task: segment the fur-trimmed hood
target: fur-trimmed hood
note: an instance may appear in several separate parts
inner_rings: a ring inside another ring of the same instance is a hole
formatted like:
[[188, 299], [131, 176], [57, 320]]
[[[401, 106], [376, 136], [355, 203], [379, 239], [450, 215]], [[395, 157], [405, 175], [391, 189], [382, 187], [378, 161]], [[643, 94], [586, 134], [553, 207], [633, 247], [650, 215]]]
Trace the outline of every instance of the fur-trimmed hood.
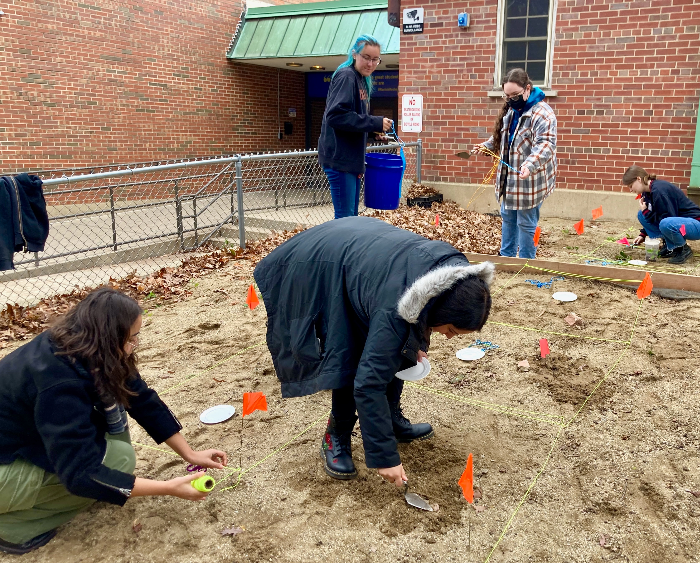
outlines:
[[495, 266], [490, 261], [477, 264], [471, 264], [467, 266], [444, 266], [430, 271], [416, 280], [403, 294], [398, 302], [397, 311], [402, 318], [412, 324], [416, 324], [421, 313], [430, 300], [445, 292], [460, 280], [472, 276], [480, 277], [489, 287], [493, 282]]

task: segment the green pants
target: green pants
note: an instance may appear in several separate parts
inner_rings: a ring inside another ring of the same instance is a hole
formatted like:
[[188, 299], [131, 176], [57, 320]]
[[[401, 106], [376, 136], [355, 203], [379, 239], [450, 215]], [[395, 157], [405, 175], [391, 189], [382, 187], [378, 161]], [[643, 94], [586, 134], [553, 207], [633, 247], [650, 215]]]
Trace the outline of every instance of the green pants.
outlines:
[[[25, 460], [17, 459], [12, 464], [0, 465], [0, 538], [6, 541], [20, 544], [67, 522], [94, 503], [94, 499], [73, 495], [61, 484], [57, 475], [49, 473]], [[121, 434], [115, 435], [106, 435], [107, 447], [103, 465], [122, 472], [133, 473], [136, 461], [135, 452], [130, 441], [130, 436], [128, 430]]]

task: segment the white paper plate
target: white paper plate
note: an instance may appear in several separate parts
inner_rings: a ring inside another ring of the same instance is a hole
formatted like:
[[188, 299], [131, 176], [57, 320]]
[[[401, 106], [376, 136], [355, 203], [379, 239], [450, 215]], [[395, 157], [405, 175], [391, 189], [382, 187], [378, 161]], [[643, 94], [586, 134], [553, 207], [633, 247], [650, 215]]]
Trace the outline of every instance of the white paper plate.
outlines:
[[214, 424], [222, 422], [231, 418], [235, 412], [235, 407], [228, 405], [218, 405], [205, 410], [200, 416], [200, 421], [206, 424]]
[[462, 360], [469, 361], [476, 360], [482, 358], [485, 354], [484, 350], [478, 348], [472, 347], [458, 350], [456, 353], [457, 358]]
[[422, 358], [421, 362], [412, 367], [399, 371], [394, 375], [398, 378], [407, 381], [417, 381], [426, 377], [429, 373], [431, 369], [431, 366], [427, 358]]
[[555, 292], [552, 296], [555, 300], [567, 302], [574, 301], [577, 299], [577, 294], [570, 292]]
[[643, 260], [630, 260], [628, 263], [632, 265], [639, 266], [643, 266], [647, 264], [647, 262]]

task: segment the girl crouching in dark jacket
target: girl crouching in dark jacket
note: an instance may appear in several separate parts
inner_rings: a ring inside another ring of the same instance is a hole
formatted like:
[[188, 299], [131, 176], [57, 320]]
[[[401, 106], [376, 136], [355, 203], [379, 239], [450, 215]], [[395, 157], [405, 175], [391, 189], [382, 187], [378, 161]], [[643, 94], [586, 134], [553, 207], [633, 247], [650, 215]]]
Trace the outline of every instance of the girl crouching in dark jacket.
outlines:
[[200, 500], [207, 496], [190, 485], [202, 473], [161, 481], [133, 476], [137, 457], [130, 442], [126, 411], [132, 416], [157, 443], [165, 442], [187, 462], [207, 468], [224, 468], [227, 454], [217, 449], [193, 451], [180, 433], [182, 425], [153, 390], [149, 389], [137, 371], [135, 351], [142, 322], [140, 307], [135, 300], [115, 290], [103, 287], [91, 293], [54, 326], [0, 360], [0, 551], [21, 555], [45, 544], [55, 535], [55, 528], [67, 522], [98, 500], [122, 506], [131, 496], [168, 495], [190, 500]]

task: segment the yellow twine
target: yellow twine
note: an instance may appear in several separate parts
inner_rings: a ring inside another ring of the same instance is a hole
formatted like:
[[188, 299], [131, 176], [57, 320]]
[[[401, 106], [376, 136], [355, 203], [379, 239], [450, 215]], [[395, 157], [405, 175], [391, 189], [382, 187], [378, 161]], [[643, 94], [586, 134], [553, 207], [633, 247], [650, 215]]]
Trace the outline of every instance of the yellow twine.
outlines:
[[[525, 267], [544, 272], [557, 274], [563, 276], [567, 276], [582, 279], [586, 279], [611, 282], [638, 284], [643, 280], [633, 280], [599, 277], [559, 271], [541, 267], [534, 266], [527, 261], [525, 265], [517, 264], [499, 263], [497, 264], [508, 266], [514, 266], [512, 267], [522, 266], [520, 272]], [[481, 262], [472, 262], [476, 264]]]
[[616, 343], [626, 344], [630, 343], [626, 340], [607, 339], [605, 338], [571, 334], [544, 330], [536, 328], [520, 326], [511, 324], [494, 321], [487, 321], [487, 324], [490, 324], [502, 326], [546, 334], [558, 335], [572, 338], [576, 338], [593, 340]]
[[589, 401], [592, 396], [617, 366], [629, 349], [639, 320], [643, 300], [640, 298], [637, 313], [632, 329], [629, 340], [627, 344], [611, 367], [608, 371], [589, 394], [571, 419], [562, 426], [557, 434], [541, 467], [522, 497], [518, 505], [515, 509], [506, 523], [498, 539], [489, 553], [484, 563], [488, 563], [496, 549], [504, 537], [517, 514], [537, 482], [540, 476], [544, 471], [561, 436], [564, 429], [569, 427], [578, 416]]
[[325, 418], [326, 418], [330, 415], [330, 411], [326, 411], [316, 420], [310, 424], [301, 432], [269, 454], [249, 467], [243, 470], [237, 469], [224, 476], [222, 479], [217, 482], [217, 486], [237, 472], [240, 471], [235, 484], [220, 490], [223, 491], [236, 488], [240, 483], [242, 476], [246, 473], [265, 462], [268, 459], [281, 451], [316, 425]]
[[419, 389], [433, 394], [451, 399], [455, 401], [465, 403], [475, 407], [496, 411], [500, 413], [537, 421], [543, 422], [557, 426], [563, 426], [565, 422], [564, 417], [547, 413], [514, 408], [509, 406], [463, 397], [454, 394], [411, 382], [406, 382], [405, 385]]

